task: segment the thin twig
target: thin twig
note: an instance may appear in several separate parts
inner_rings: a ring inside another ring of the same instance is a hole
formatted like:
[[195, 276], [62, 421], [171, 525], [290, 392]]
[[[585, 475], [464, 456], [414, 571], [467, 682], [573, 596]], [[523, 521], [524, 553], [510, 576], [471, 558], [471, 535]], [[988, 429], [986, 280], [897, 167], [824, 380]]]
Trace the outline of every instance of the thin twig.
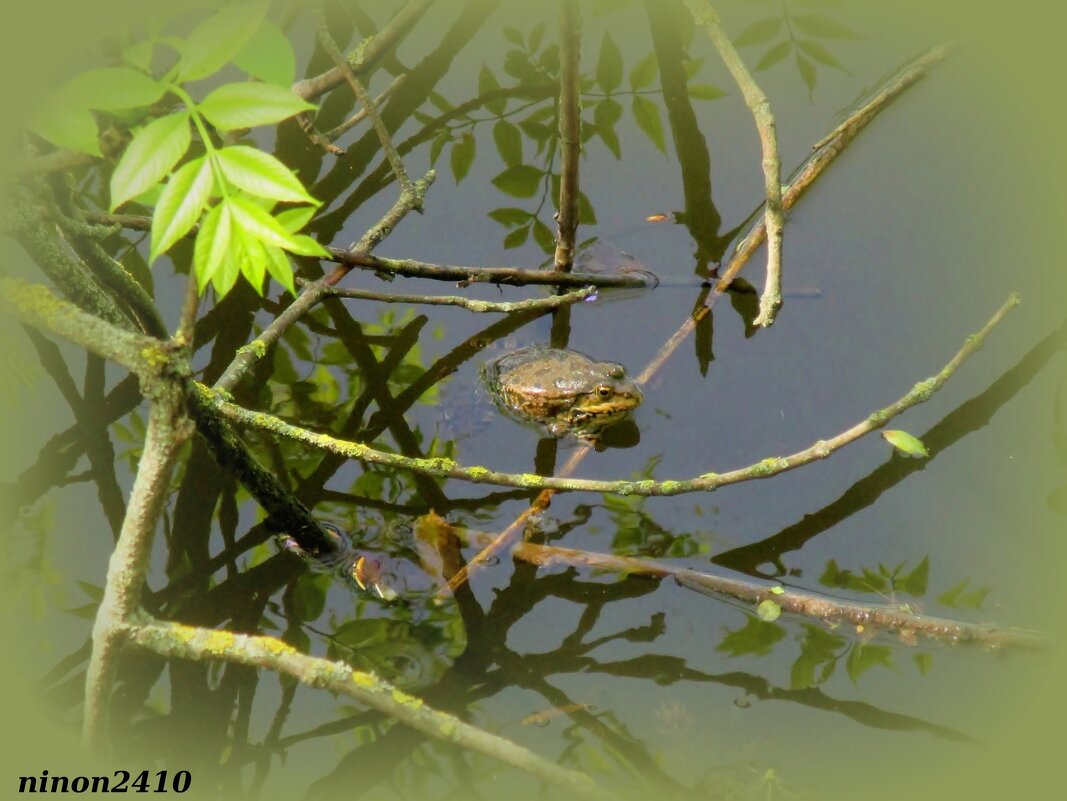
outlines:
[[767, 97], [755, 82], [734, 46], [721, 28], [717, 14], [705, 0], [685, 0], [696, 24], [704, 28], [740, 89], [744, 99], [754, 118], [760, 137], [766, 198], [765, 211], [765, 230], [769, 235], [769, 241], [765, 288], [760, 300], [760, 309], [753, 325], [768, 327], [773, 324], [777, 310], [782, 306], [781, 277], [784, 216], [781, 182], [781, 169], [776, 132], [776, 125]]
[[[327, 22], [321, 8], [315, 8], [318, 24], [318, 39], [327, 53], [341, 71], [344, 79], [350, 86], [370, 118], [383, 150], [404, 193], [414, 192], [412, 183], [391, 139], [390, 135], [379, 115], [373, 101], [357, 78], [351, 66], [339, 50], [329, 30]], [[416, 210], [422, 210], [419, 205]]]
[[[872, 413], [859, 423], [829, 439], [817, 441], [807, 448], [787, 456], [766, 458], [749, 466], [724, 473], [706, 473], [687, 480], [668, 480], [612, 481], [504, 473], [481, 467], [464, 467], [449, 458], [414, 458], [378, 450], [362, 443], [342, 440], [287, 423], [272, 415], [249, 410], [227, 401], [224, 395], [197, 384], [203, 402], [237, 425], [263, 430], [348, 458], [429, 475], [504, 486], [557, 491], [585, 491], [639, 496], [674, 495], [702, 491], [712, 491], [724, 486], [751, 480], [767, 478], [828, 457], [837, 450], [886, 424], [901, 413], [929, 399], [983, 343], [986, 336], [1020, 300], [1014, 292], [980, 331], [968, 338], [964, 345], [941, 371], [916, 385], [897, 401]], [[577, 461], [580, 450], [570, 461]]]
[[575, 237], [578, 223], [579, 161], [581, 145], [581, 133], [579, 71], [580, 49], [580, 19], [575, 0], [559, 0], [559, 19], [561, 54], [559, 113], [559, 137], [561, 152], [560, 194], [557, 216], [557, 234], [554, 261], [556, 270], [569, 271], [573, 262], [575, 251]]
[[381, 257], [364, 253], [356, 249], [348, 251], [328, 247], [334, 260], [351, 267], [360, 267], [383, 273], [448, 281], [457, 281], [464, 285], [479, 282], [510, 285], [548, 285], [564, 287], [598, 286], [603, 287], [649, 288], [656, 285], [656, 276], [646, 272], [592, 273], [560, 273], [555, 271], [509, 267], [481, 267], [435, 264], [407, 259], [401, 260]]
[[[332, 143], [346, 132], [360, 123], [368, 116], [368, 107], [364, 106], [350, 118], [329, 131], [320, 134]], [[372, 101], [371, 107], [377, 108], [406, 81], [408, 73], [402, 73], [394, 78], [392, 82]]]
[[326, 290], [323, 295], [344, 298], [362, 299], [387, 303], [408, 303], [428, 305], [449, 305], [458, 306], [477, 313], [508, 313], [541, 309], [552, 309], [589, 299], [597, 294], [596, 287], [588, 286], [562, 294], [511, 302], [496, 302], [470, 299], [458, 296], [407, 295], [378, 293], [359, 289], [333, 287]]
[[[357, 75], [363, 73], [399, 41], [432, 4], [434, 0], [411, 0], [374, 36], [361, 42], [347, 57], [347, 63]], [[334, 67], [323, 74], [298, 81], [292, 85], [292, 90], [305, 100], [310, 100], [318, 97], [344, 82], [344, 73], [340, 68]]]
[[132, 643], [161, 656], [201, 661], [218, 660], [268, 669], [290, 676], [307, 685], [355, 699], [433, 738], [488, 755], [567, 791], [571, 797], [609, 801], [613, 796], [599, 787], [586, 775], [560, 766], [512, 742], [428, 706], [420, 699], [404, 692], [368, 673], [355, 670], [347, 664], [304, 655], [278, 639], [162, 622], [153, 622], [131, 628], [128, 634]]

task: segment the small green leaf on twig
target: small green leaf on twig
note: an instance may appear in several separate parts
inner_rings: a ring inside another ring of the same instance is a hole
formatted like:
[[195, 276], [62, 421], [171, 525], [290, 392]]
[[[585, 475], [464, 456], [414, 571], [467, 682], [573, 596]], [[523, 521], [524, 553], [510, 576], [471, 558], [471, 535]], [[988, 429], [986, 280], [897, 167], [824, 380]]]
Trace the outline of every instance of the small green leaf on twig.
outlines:
[[887, 430], [882, 432], [882, 437], [900, 452], [908, 456], [918, 458], [925, 458], [929, 457], [929, 453], [925, 445], [921, 440], [907, 432], [900, 430]]
[[770, 593], [777, 595], [781, 595], [785, 593], [784, 587], [777, 585], [770, 588]]
[[221, 130], [232, 130], [274, 124], [294, 115], [316, 108], [288, 88], [266, 83], [248, 83], [226, 83], [211, 92], [198, 106], [199, 111], [214, 125]]
[[188, 112], [183, 111], [154, 120], [139, 131], [127, 147], [111, 177], [111, 207], [112, 211], [128, 200], [138, 196], [165, 177], [186, 152], [191, 142]]
[[765, 622], [773, 622], [779, 618], [781, 614], [781, 607], [773, 600], [768, 599], [763, 601], [758, 605], [757, 610], [758, 617]]

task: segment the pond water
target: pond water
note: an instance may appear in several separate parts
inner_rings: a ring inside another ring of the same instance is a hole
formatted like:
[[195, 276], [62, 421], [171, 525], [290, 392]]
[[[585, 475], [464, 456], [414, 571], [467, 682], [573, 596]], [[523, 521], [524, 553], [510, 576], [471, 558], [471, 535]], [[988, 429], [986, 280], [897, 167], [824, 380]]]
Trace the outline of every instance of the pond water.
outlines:
[[[803, 469], [706, 493], [642, 499], [587, 493], [557, 494], [529, 536], [569, 548], [667, 560], [676, 565], [864, 602], [902, 604], [930, 615], [1047, 631], [1060, 627], [1049, 599], [1060, 578], [1063, 485], [1067, 484], [1062, 293], [1048, 290], [1036, 244], [1048, 219], [1031, 191], [1041, 171], [1013, 117], [1020, 105], [976, 33], [869, 126], [787, 216], [784, 307], [772, 329], [753, 330], [754, 295], [728, 295], [646, 385], [631, 440], [584, 455], [578, 477], [686, 479], [792, 453], [853, 426], [941, 369], [1015, 289], [1024, 301], [933, 399], [891, 423], [925, 440], [930, 459], [906, 460], [875, 434]], [[589, 775], [621, 798], [994, 798], [1065, 744], [1039, 732], [1064, 699], [1051, 655], [909, 642], [790, 615], [764, 622], [751, 606], [698, 593], [673, 581], [496, 558], [443, 604], [416, 595], [392, 604], [307, 568], [272, 544], [256, 503], [197, 444], [179, 467], [154, 556], [149, 606], [161, 617], [280, 636], [303, 650], [372, 670], [442, 709]], [[594, 131], [581, 158], [581, 187], [596, 218], [578, 229], [602, 262], [641, 265], [661, 278], [656, 290], [603, 292], [565, 314], [522, 320], [441, 307], [334, 300], [289, 334], [237, 399], [301, 425], [410, 455], [445, 455], [500, 471], [553, 473], [582, 446], [471, 405], [482, 364], [498, 352], [535, 344], [566, 346], [639, 373], [703, 298], [700, 280], [721, 261], [763, 194], [758, 137], [750, 114], [707, 38], [667, 3], [583, 3], [583, 117]], [[544, 231], [554, 232], [551, 173], [560, 171], [550, 79], [557, 73], [555, 6], [506, 7], [483, 0], [433, 6], [368, 84], [377, 95], [401, 68], [411, 73], [382, 108], [410, 175], [438, 170], [423, 215], [409, 215], [376, 253], [443, 264], [537, 267], [547, 260]], [[559, 791], [487, 757], [443, 745], [353, 703], [249, 669], [132, 659], [124, 669], [112, 721], [120, 755], [191, 770], [203, 795], [275, 798], [556, 798]], [[722, 22], [748, 64], [784, 57], [756, 74], [776, 116], [784, 175], [900, 64], [967, 27], [865, 5], [789, 2], [722, 4]], [[98, 489], [84, 459], [71, 459], [21, 506], [11, 545], [19, 599], [39, 598], [38, 644], [20, 657], [25, 672], [43, 679], [46, 713], [77, 727], [92, 611], [112, 542]], [[360, 546], [415, 565], [419, 531], [432, 511], [459, 528], [499, 533], [528, 508], [533, 492], [425, 478], [320, 456], [301, 445], [249, 435], [259, 454], [322, 517], [352, 532]], [[310, 228], [322, 243], [348, 246], [392, 205], [398, 192], [373, 133], [364, 123], [340, 139], [347, 156], [324, 156], [291, 124], [260, 144], [296, 168], [327, 206]], [[279, 311], [277, 289], [264, 303], [242, 290], [208, 313], [195, 366], [210, 380]], [[515, 300], [547, 294], [537, 289], [379, 279], [355, 270], [344, 285], [379, 291]], [[47, 378], [40, 377], [40, 435], [6, 466], [5, 482], [23, 477], [47, 439], [73, 422]], [[128, 493], [143, 425], [143, 408], [110, 425], [118, 488]], [[392, 16], [388, 2], [332, 14], [343, 45], [347, 19], [365, 36]], [[166, 260], [154, 268], [157, 301], [173, 324], [184, 286]], [[353, 111], [344, 87], [325, 100], [318, 128], [330, 129]], [[310, 75], [327, 64], [308, 50], [313, 30], [299, 18], [290, 31]], [[762, 287], [762, 249], [742, 275]], [[84, 360], [66, 350], [76, 377]]]

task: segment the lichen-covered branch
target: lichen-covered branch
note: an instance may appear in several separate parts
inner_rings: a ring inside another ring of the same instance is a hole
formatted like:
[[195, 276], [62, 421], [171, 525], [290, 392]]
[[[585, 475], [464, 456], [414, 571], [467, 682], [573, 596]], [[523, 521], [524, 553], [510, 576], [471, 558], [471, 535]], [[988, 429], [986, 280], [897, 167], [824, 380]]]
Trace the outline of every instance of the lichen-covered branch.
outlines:
[[372, 674], [356, 670], [341, 662], [332, 662], [303, 654], [277, 639], [154, 621], [130, 628], [130, 641], [140, 647], [165, 657], [198, 660], [217, 660], [269, 669], [290, 676], [307, 685], [351, 698], [375, 709], [433, 738], [488, 755], [565, 790], [569, 797], [607, 801], [614, 797], [596, 785], [588, 776], [560, 766], [510, 741], [466, 723], [458, 718], [425, 705], [422, 700], [390, 685]]
[[32, 258], [42, 271], [68, 300], [102, 320], [130, 331], [136, 330], [136, 324], [93, 279], [83, 264], [76, 260], [56, 233], [54, 226], [46, 224], [38, 210], [12, 198], [0, 205], [0, 231], [13, 236]]
[[118, 541], [110, 559], [103, 597], [97, 613], [92, 632], [93, 648], [86, 675], [83, 739], [87, 746], [100, 748], [105, 739], [108, 701], [118, 654], [128, 631], [128, 625], [138, 611], [141, 589], [145, 580], [153, 534], [167, 494], [170, 474], [180, 447], [191, 431], [184, 416], [182, 395], [179, 383], [165, 376], [144, 387], [152, 399], [144, 445]]
[[781, 170], [776, 131], [776, 125], [767, 97], [755, 82], [735, 48], [720, 26], [717, 14], [705, 0], [685, 0], [697, 26], [703, 27], [741, 90], [742, 95], [754, 118], [760, 137], [766, 198], [764, 225], [769, 238], [766, 283], [760, 302], [760, 310], [753, 324], [766, 328], [773, 324], [777, 311], [782, 304], [781, 283], [782, 251], [784, 228], [784, 216], [781, 183]]
[[170, 364], [173, 348], [167, 343], [117, 326], [83, 310], [73, 303], [57, 298], [46, 286], [24, 282], [19, 279], [2, 279], [0, 283], [0, 301], [8, 305], [22, 322], [52, 333], [81, 346], [93, 353], [118, 363], [142, 377], [154, 375]]
[[199, 390], [205, 402], [235, 424], [267, 431], [347, 458], [434, 476], [495, 485], [557, 491], [585, 491], [640, 496], [667, 495], [712, 491], [726, 485], [770, 477], [828, 457], [836, 450], [885, 425], [892, 419], [912, 407], [929, 399], [981, 345], [986, 336], [1020, 300], [1014, 292], [979, 332], [969, 337], [963, 347], [939, 373], [917, 384], [896, 402], [871, 414], [859, 423], [829, 439], [817, 441], [807, 448], [787, 456], [765, 458], [747, 467], [723, 473], [706, 473], [687, 480], [667, 480], [611, 481], [505, 473], [482, 467], [464, 467], [449, 458], [413, 458], [381, 451], [362, 443], [342, 440], [287, 423], [272, 415], [251, 411], [230, 402], [222, 395], [201, 386]]
[[559, 0], [559, 19], [561, 54], [559, 109], [559, 137], [561, 153], [560, 191], [557, 218], [557, 233], [554, 263], [557, 270], [568, 271], [573, 263], [575, 238], [578, 222], [579, 164], [581, 145], [581, 133], [579, 71], [580, 49], [580, 20], [576, 0]]

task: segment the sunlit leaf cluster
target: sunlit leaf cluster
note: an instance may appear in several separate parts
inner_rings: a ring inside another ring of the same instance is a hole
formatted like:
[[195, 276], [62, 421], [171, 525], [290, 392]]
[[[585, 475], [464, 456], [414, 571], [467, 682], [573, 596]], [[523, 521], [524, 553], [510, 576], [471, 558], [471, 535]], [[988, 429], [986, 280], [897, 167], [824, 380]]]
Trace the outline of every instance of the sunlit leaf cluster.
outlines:
[[[269, 4], [256, 0], [226, 7], [199, 23], [185, 38], [154, 36], [123, 49], [124, 64], [77, 75], [46, 98], [28, 123], [35, 134], [58, 146], [101, 157], [100, 127], [121, 124], [133, 134], [111, 172], [109, 208], [113, 211], [132, 202], [154, 208], [150, 260], [157, 259], [198, 226], [191, 267], [202, 292], [209, 284], [223, 296], [242, 274], [257, 291], [262, 292], [268, 274], [295, 294], [290, 255], [321, 257], [329, 254], [315, 240], [298, 232], [307, 224], [318, 204], [295, 174], [276, 157], [238, 141], [247, 129], [276, 123], [314, 108], [284, 85], [292, 79], [295, 60], [289, 40], [265, 16]], [[204, 93], [188, 85], [211, 77], [231, 62], [257, 80], [221, 84]], [[161, 57], [169, 64], [158, 78], [152, 68]], [[289, 209], [275, 212], [278, 203], [289, 204]]]

